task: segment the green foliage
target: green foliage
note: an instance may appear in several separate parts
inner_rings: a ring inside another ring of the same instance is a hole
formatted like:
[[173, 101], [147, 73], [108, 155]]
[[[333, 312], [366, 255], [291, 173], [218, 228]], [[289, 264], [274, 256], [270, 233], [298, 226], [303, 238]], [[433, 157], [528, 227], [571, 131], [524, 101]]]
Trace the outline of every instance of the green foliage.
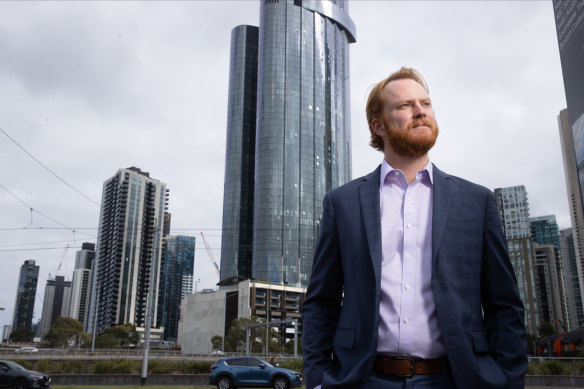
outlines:
[[148, 370], [149, 374], [205, 374], [209, 373], [212, 363], [204, 361], [194, 361], [172, 360], [149, 360]]
[[130, 323], [111, 327], [104, 330], [103, 333], [96, 337], [96, 348], [122, 348], [131, 346], [139, 343], [139, 336], [134, 325]]
[[52, 348], [59, 347], [80, 346], [89, 340], [89, 335], [85, 333], [82, 323], [72, 318], [67, 318], [59, 316], [48, 332], [44, 337]]
[[[295, 341], [291, 340], [287, 342], [286, 342], [284, 346], [284, 349], [285, 353], [292, 355], [294, 354], [294, 342]], [[302, 353], [301, 338], [299, 337], [298, 336], [297, 345], [297, 352], [300, 356]]]
[[119, 347], [119, 342], [117, 338], [112, 334], [101, 334], [97, 336], [96, 335], [95, 344], [95, 348], [102, 349], [111, 349]]
[[214, 335], [211, 339], [212, 347], [213, 350], [221, 350], [222, 346], [223, 340], [222, 336], [218, 335]]
[[130, 360], [120, 359], [118, 360], [113, 360], [99, 361], [95, 363], [94, 370], [94, 374], [137, 374], [141, 373], [141, 361], [137, 360]]
[[[232, 352], [244, 352], [246, 345], [246, 328], [248, 324], [253, 324], [262, 323], [264, 320], [256, 316], [252, 316], [251, 318], [244, 318], [236, 319], [233, 321], [225, 340], [225, 351]], [[257, 326], [250, 328], [250, 336], [251, 350], [255, 353], [262, 351], [265, 338], [265, 327]]]
[[14, 330], [10, 333], [9, 339], [11, 342], [15, 342], [24, 343], [32, 342], [34, 337], [34, 332], [29, 329], [24, 327], [21, 327]]
[[540, 366], [540, 373], [543, 375], [563, 375], [568, 374], [568, 370], [560, 361], [554, 360], [544, 361]]
[[298, 359], [291, 359], [280, 362], [280, 367], [297, 371], [303, 373], [303, 363], [301, 358], [296, 358]]
[[552, 323], [548, 322], [543, 322], [538, 329], [539, 333], [542, 338], [548, 336], [554, 335], [558, 333], [557, 329]]

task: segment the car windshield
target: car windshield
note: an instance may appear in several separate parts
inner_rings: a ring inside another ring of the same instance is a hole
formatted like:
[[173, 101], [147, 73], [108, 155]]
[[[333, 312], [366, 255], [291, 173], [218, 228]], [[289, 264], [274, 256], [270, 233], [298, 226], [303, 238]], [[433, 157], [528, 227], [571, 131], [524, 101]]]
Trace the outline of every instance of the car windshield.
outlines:
[[25, 368], [18, 364], [14, 362], [10, 361], [5, 361], [3, 362], [11, 368], [11, 369], [16, 370], [26, 370]]

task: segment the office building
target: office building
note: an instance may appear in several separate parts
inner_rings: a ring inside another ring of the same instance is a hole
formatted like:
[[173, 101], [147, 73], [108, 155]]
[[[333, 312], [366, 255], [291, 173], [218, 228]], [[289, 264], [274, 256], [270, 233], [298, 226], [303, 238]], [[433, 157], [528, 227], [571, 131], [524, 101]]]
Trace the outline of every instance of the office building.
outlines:
[[525, 324], [528, 332], [535, 335], [540, 325], [540, 316], [538, 304], [539, 300], [535, 264], [535, 254], [533, 242], [531, 236], [531, 229], [529, 219], [529, 206], [526, 188], [522, 185], [511, 187], [495, 189], [494, 194], [503, 230], [507, 241], [509, 256], [517, 278], [519, 292], [525, 308]]
[[[322, 200], [326, 192], [348, 181], [351, 177], [351, 164], [349, 44], [355, 42], [355, 27], [348, 14], [348, 1], [260, 1], [260, 22], [256, 44], [254, 40], [255, 28], [242, 25], [233, 31], [228, 119], [228, 138], [225, 181], [224, 218], [221, 264], [221, 280], [236, 276], [262, 281], [307, 287], [322, 210]], [[250, 140], [249, 146], [231, 159], [232, 151], [237, 148], [229, 143], [236, 136]], [[253, 56], [257, 45], [257, 95], [253, 97]], [[251, 156], [253, 154], [253, 201], [247, 196], [252, 192], [250, 176]], [[246, 190], [239, 186], [244, 181], [251, 186]], [[247, 161], [244, 167], [238, 167], [238, 161]], [[256, 112], [250, 111], [255, 97]], [[253, 216], [251, 224], [249, 212], [252, 208]]]
[[[183, 353], [207, 354], [212, 351], [211, 337], [218, 335], [224, 338], [228, 333], [233, 320], [255, 316], [267, 318], [274, 323], [285, 320], [291, 321], [282, 325], [276, 324], [272, 327], [280, 331], [281, 338], [287, 342], [294, 340], [295, 336], [300, 339], [302, 331], [300, 320], [302, 306], [305, 296], [305, 289], [274, 284], [245, 280], [218, 290], [204, 290], [200, 293], [189, 295], [182, 301], [180, 322], [177, 341]], [[296, 335], [294, 331], [294, 320], [296, 320]]]
[[195, 246], [195, 237], [187, 236], [178, 236], [168, 235], [163, 238], [162, 262], [161, 267], [158, 303], [158, 320], [157, 327], [164, 327], [164, 340], [176, 340], [180, 315], [180, 306], [183, 295], [183, 289], [187, 286], [182, 283], [190, 279], [191, 291], [194, 266]]
[[182, 277], [181, 292], [181, 300], [187, 295], [193, 294], [194, 279], [193, 275], [183, 275]]
[[19, 328], [27, 328], [31, 330], [33, 329], [32, 323], [39, 271], [40, 267], [36, 265], [34, 260], [26, 260], [20, 269], [17, 288], [12, 327], [13, 331]]
[[147, 318], [147, 309], [150, 309], [151, 324], [157, 323], [158, 292], [164, 220], [168, 202], [168, 192], [165, 184], [150, 177], [148, 173], [133, 166], [119, 171], [104, 183], [101, 205], [100, 218], [93, 278], [88, 325], [89, 332], [101, 333], [105, 329], [112, 326], [130, 323], [134, 324], [140, 333], [144, 331]]
[[95, 256], [95, 244], [91, 243], [82, 243], [82, 249], [76, 253], [75, 266], [73, 273], [71, 292], [71, 304], [68, 316], [79, 321], [86, 327], [88, 318], [90, 292], [92, 269]]
[[42, 314], [39, 326], [39, 335], [42, 339], [46, 335], [59, 316], [66, 317], [69, 315], [71, 296], [71, 281], [65, 281], [64, 276], [55, 276], [55, 278], [47, 280], [44, 297]]
[[9, 341], [9, 338], [12, 331], [12, 325], [5, 325], [4, 324], [3, 329], [2, 343], [5, 343]]
[[575, 316], [571, 318], [576, 327], [584, 327], [584, 211], [579, 177], [578, 166], [576, 158], [573, 134], [567, 109], [564, 109], [559, 113], [558, 120], [565, 176], [572, 228], [570, 234], [573, 240], [573, 245], [574, 255], [569, 257], [569, 263], [566, 267], [567, 274], [569, 274], [568, 286], [569, 300], [569, 305], [573, 307]]
[[539, 300], [538, 303], [541, 322], [548, 322], [555, 326], [559, 319], [566, 331], [570, 331], [570, 327], [566, 297], [563, 267], [559, 248], [551, 244], [545, 244], [543, 245], [535, 244], [535, 260], [537, 276], [537, 284]]

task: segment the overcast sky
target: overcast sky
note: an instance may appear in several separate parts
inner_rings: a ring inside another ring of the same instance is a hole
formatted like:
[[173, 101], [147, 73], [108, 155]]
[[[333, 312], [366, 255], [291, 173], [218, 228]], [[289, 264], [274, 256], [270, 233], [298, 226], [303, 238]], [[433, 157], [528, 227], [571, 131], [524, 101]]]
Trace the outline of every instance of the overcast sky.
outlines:
[[[71, 280], [75, 254], [83, 241], [96, 242], [102, 184], [119, 169], [135, 165], [168, 185], [173, 234], [196, 235], [195, 278], [201, 280], [198, 289], [213, 287], [218, 278], [201, 241], [199, 232], [204, 231], [218, 263], [220, 253], [230, 35], [231, 29], [240, 24], [259, 25], [258, 1], [89, 2], [83, 1], [41, 2], [1, 1], [0, 6], [0, 126], [19, 146], [0, 131], [0, 308], [0, 325], [11, 324], [20, 265], [27, 259], [35, 259], [40, 268], [34, 321], [40, 319], [47, 277], [59, 274]], [[381, 162], [382, 155], [368, 146], [369, 134], [363, 109], [369, 87], [403, 65], [418, 68], [427, 79], [441, 134], [430, 157], [442, 170], [493, 188], [522, 185], [527, 188], [532, 216], [555, 214], [562, 228], [571, 227], [556, 116], [566, 105], [551, 1], [409, 1], [351, 1], [349, 11], [357, 30], [357, 42], [350, 46], [353, 178], [370, 172]], [[71, 189], [32, 158], [36, 158], [90, 200]]]

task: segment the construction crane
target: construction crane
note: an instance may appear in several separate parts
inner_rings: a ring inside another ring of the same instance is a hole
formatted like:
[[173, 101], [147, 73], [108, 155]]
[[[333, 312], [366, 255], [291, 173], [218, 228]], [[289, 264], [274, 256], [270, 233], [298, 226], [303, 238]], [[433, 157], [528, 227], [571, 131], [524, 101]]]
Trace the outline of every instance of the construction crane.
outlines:
[[204, 235], [202, 231], [201, 234], [203, 241], [204, 244], [210, 260], [214, 266], [219, 276], [220, 276], [220, 269], [216, 261], [209, 245], [206, 240]]

